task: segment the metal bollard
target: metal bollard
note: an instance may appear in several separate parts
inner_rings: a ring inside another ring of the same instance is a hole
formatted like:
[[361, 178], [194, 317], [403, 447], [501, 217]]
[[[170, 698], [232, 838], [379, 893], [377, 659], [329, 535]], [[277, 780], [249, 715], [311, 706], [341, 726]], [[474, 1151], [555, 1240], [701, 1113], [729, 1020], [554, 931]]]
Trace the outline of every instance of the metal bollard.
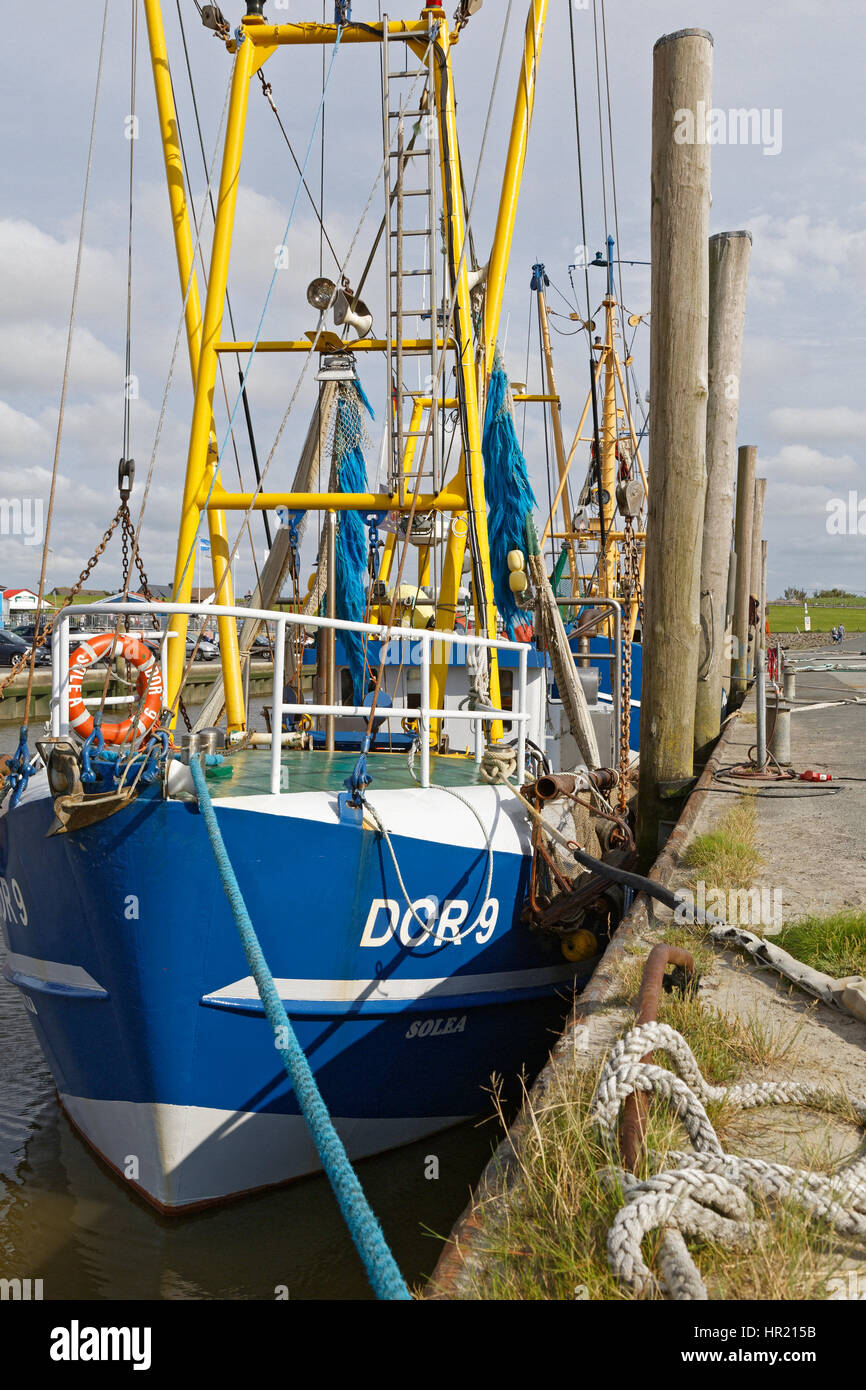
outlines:
[[774, 759], [783, 767], [789, 767], [791, 763], [791, 707], [780, 702], [776, 715], [775, 725], [769, 747]]
[[196, 732], [189, 732], [183, 734], [181, 738], [181, 760], [184, 765], [189, 765], [193, 757], [199, 756], [200, 760], [203, 752], [201, 735]]
[[757, 734], [757, 767], [762, 770], [767, 764], [766, 715], [766, 676], [763, 651], [759, 649], [756, 655], [756, 712]]
[[197, 732], [201, 751], [206, 754], [219, 754], [225, 749], [225, 736], [224, 731], [215, 727], [205, 727]]
[[796, 672], [792, 669], [784, 671], [783, 684], [783, 696], [786, 701], [794, 699], [796, 690]]

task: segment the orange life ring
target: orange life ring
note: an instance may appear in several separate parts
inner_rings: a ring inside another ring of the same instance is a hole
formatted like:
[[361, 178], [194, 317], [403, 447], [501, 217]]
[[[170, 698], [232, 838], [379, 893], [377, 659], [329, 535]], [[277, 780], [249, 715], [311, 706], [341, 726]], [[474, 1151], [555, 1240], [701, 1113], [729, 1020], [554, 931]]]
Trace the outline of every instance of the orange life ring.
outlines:
[[115, 653], [134, 665], [139, 673], [136, 685], [136, 694], [140, 697], [146, 694], [143, 707], [138, 716], [131, 739], [132, 719], [114, 724], [103, 723], [101, 729], [106, 744], [116, 744], [129, 740], [133, 745], [147, 735], [158, 721], [163, 699], [163, 681], [161, 667], [151, 651], [136, 637], [130, 634], [99, 633], [81, 644], [71, 657], [69, 671], [69, 727], [82, 738], [87, 738], [93, 730], [94, 721], [84, 702], [82, 691], [83, 680], [91, 665], [115, 644]]

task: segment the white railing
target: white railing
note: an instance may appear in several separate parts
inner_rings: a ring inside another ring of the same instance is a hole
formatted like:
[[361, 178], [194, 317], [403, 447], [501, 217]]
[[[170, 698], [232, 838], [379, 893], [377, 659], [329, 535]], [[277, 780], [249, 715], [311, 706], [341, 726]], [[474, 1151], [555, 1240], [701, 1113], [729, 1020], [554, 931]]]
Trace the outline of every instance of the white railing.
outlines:
[[[418, 722], [420, 743], [420, 786], [430, 787], [430, 724], [433, 719], [461, 720], [476, 724], [476, 757], [479, 761], [484, 724], [501, 721], [517, 724], [517, 777], [521, 784], [525, 777], [526, 725], [532, 714], [526, 709], [528, 644], [434, 629], [403, 628], [242, 607], [157, 602], [109, 603], [70, 606], [56, 619], [52, 655], [51, 736], [68, 736], [70, 619], [83, 614], [130, 615], [203, 615], [213, 621], [226, 617], [267, 621], [276, 625], [273, 684], [270, 789], [274, 795], [280, 792], [281, 733], [284, 714], [370, 719], [370, 706], [283, 703], [285, 635], [287, 626], [359, 632], [379, 641], [408, 638], [414, 643], [421, 643], [419, 706], [382, 706], [375, 717], [411, 719]], [[488, 709], [433, 708], [430, 704], [431, 651], [435, 643], [437, 660], [450, 656], [451, 645], [516, 652], [518, 656], [518, 679], [510, 710]], [[160, 656], [165, 684], [166, 641], [175, 634], [162, 630]]]

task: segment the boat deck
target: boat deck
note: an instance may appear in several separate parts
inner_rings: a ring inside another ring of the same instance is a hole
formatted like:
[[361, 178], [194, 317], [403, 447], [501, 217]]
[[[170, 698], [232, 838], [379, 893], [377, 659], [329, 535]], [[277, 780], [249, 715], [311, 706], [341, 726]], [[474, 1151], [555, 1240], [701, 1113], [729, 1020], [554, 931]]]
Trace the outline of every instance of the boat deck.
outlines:
[[[325, 791], [334, 794], [345, 790], [344, 782], [352, 773], [358, 760], [358, 752], [353, 752], [290, 749], [281, 754], [282, 790], [287, 794], [315, 791]], [[270, 749], [248, 749], [232, 755], [224, 764], [232, 769], [232, 777], [209, 773], [208, 782], [212, 796], [220, 799], [265, 794], [270, 791]], [[416, 758], [415, 779], [410, 772], [406, 751], [382, 752], [367, 754], [367, 770], [372, 779], [371, 790], [393, 790], [418, 786], [419, 767]], [[431, 754], [431, 781], [441, 786], [460, 787], [482, 784], [474, 757], [461, 754], [441, 755]]]

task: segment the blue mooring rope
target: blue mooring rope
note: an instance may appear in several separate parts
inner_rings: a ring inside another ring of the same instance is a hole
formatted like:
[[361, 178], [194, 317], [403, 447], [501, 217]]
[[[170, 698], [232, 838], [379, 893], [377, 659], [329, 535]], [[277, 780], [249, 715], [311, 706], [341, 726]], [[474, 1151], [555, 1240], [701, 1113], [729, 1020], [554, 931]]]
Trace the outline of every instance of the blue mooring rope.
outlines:
[[[299, 1104], [353, 1240], [378, 1299], [409, 1300], [411, 1296], [340, 1139], [277, 990], [244, 901], [219, 828], [201, 764], [194, 756], [189, 763], [199, 804], [221, 878], [257, 989], [275, 1036], [275, 1042], [294, 1089]], [[288, 1038], [285, 1046], [281, 1045], [281, 1036]]]

